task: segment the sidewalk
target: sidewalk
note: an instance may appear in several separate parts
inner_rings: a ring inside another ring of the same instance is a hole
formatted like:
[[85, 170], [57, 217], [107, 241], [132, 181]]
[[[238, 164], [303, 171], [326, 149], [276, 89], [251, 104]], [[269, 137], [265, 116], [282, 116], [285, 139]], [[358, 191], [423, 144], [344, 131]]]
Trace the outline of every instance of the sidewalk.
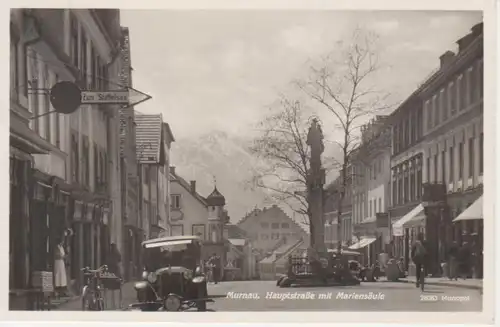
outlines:
[[[134, 282], [128, 282], [123, 285], [122, 290], [122, 299], [121, 308], [115, 308], [113, 305], [113, 300], [112, 291], [107, 291], [105, 299], [105, 305], [107, 305], [107, 310], [118, 310], [122, 309], [129, 304], [135, 301], [136, 295], [134, 288], [133, 289]], [[82, 305], [80, 296], [76, 296], [69, 298], [62, 298], [58, 301], [54, 300], [52, 302], [52, 306], [51, 310], [60, 311], [82, 311]], [[120, 292], [116, 291], [115, 298], [115, 303], [117, 307], [119, 304], [119, 293]]]
[[[454, 280], [450, 280], [447, 278], [438, 277], [436, 278], [425, 278], [425, 285], [437, 285], [442, 286], [462, 288], [471, 289], [482, 290], [483, 286], [483, 279], [468, 279], [464, 280], [462, 279]], [[404, 283], [411, 283], [416, 284], [416, 277], [410, 277], [408, 278], [401, 278], [400, 281]]]

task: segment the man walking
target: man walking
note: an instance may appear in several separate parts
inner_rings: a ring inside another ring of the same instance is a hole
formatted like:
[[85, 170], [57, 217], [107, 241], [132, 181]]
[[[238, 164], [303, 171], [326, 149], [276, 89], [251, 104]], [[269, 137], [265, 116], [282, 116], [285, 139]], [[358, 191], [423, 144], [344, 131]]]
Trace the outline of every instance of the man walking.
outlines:
[[[416, 266], [416, 287], [418, 288], [420, 285], [421, 277], [425, 278], [426, 274], [427, 267], [427, 253], [426, 246], [423, 233], [419, 233], [417, 239], [413, 245], [411, 249], [411, 258]], [[421, 274], [425, 274], [422, 277]]]
[[221, 261], [220, 257], [215, 254], [217, 253], [213, 253], [213, 254], [209, 261], [212, 266], [213, 276], [214, 283], [216, 284], [218, 283], [220, 279], [221, 267]]

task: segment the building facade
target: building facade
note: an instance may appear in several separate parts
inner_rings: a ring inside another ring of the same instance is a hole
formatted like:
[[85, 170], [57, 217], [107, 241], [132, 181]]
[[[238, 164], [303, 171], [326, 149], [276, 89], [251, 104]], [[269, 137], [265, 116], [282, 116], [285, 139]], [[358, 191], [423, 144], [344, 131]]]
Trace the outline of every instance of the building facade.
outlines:
[[[362, 127], [361, 134], [362, 141], [351, 157], [351, 162], [353, 167], [352, 208], [353, 233], [357, 242], [350, 248], [352, 249], [365, 252], [366, 263], [374, 263], [377, 259], [377, 254], [382, 252], [390, 242], [390, 225], [388, 219], [385, 219], [387, 212], [390, 193], [390, 180], [391, 130], [387, 122], [387, 116], [377, 116], [374, 120]], [[377, 214], [379, 218], [377, 223]]]
[[162, 114], [155, 114], [147, 115], [136, 112], [135, 116], [136, 128], [136, 143], [141, 183], [140, 194], [140, 210], [142, 222], [143, 238], [148, 239], [155, 238], [166, 231], [167, 227], [167, 212], [165, 206], [167, 201], [165, 198], [165, 189], [168, 151], [173, 140], [173, 136], [167, 124], [163, 124]]
[[[11, 11], [11, 48], [12, 80], [11, 101], [15, 114], [11, 114], [11, 124], [13, 153], [21, 153], [15, 149], [22, 148], [27, 154], [20, 164], [13, 158], [13, 173], [14, 194], [11, 209], [26, 217], [26, 222], [11, 224], [11, 240], [25, 239], [26, 243], [14, 246], [12, 268], [13, 286], [29, 288], [32, 284], [33, 272], [51, 272], [53, 268], [54, 249], [61, 238], [65, 235], [65, 249], [69, 257], [67, 269], [69, 274], [70, 286], [81, 280], [79, 269], [86, 265], [94, 267], [105, 261], [107, 249], [111, 241], [119, 242], [121, 231], [117, 228], [121, 223], [119, 190], [107, 186], [119, 179], [117, 118], [109, 106], [82, 106], [75, 112], [69, 115], [54, 113], [47, 91], [59, 81], [73, 81], [85, 90], [103, 90], [116, 88], [120, 63], [117, 59], [119, 32], [119, 10], [17, 9]], [[29, 242], [30, 246], [23, 249], [27, 259], [21, 263], [15, 262], [24, 256], [18, 251]], [[15, 235], [21, 231], [25, 234], [19, 238]]]
[[441, 64], [440, 69], [426, 85], [421, 95], [424, 106], [423, 118], [424, 122], [423, 153], [424, 157], [424, 181], [429, 184], [442, 184], [446, 194], [446, 204], [440, 211], [429, 207], [425, 223], [427, 236], [432, 246], [432, 255], [437, 262], [445, 260], [447, 249], [452, 241], [471, 241], [468, 236], [475, 233], [482, 238], [478, 241], [482, 244], [483, 227], [481, 219], [463, 220], [458, 223], [451, 223], [460, 213], [482, 196], [483, 190], [483, 134], [483, 26], [481, 22], [472, 28], [470, 33], [457, 41], [458, 49], [456, 54], [449, 50], [440, 57]]
[[454, 225], [451, 220], [482, 195], [483, 148], [482, 102], [483, 96], [483, 64], [482, 23], [472, 27], [472, 32], [458, 41], [458, 54], [448, 51], [440, 57], [440, 66], [391, 116], [391, 123], [393, 131], [393, 154], [391, 159], [392, 175], [392, 193], [391, 214], [396, 255], [406, 257], [407, 267], [409, 263], [409, 248], [419, 233], [423, 233], [428, 241], [431, 265], [428, 271], [439, 275], [440, 263], [445, 260], [447, 248], [452, 241], [462, 242], [462, 234], [482, 234], [481, 220], [464, 222]]
[[304, 240], [304, 247], [307, 247], [309, 243], [309, 235], [292, 219], [280, 208], [276, 204], [270, 207], [262, 209], [255, 209], [248, 214], [236, 224], [240, 229], [244, 231], [254, 244], [254, 248], [261, 252], [261, 257], [265, 256], [274, 250], [280, 244], [292, 244], [296, 243], [300, 240]]
[[[341, 175], [326, 187], [325, 194], [324, 208], [325, 234], [325, 243], [328, 248], [334, 249], [338, 247], [339, 236], [338, 231], [338, 211], [340, 194], [338, 191], [341, 186]], [[352, 172], [350, 166], [348, 174], [349, 179], [346, 185], [345, 194], [342, 204], [341, 222], [340, 231], [340, 239], [343, 246], [351, 245], [353, 240], [352, 217]]]
[[[141, 243], [143, 239], [142, 221], [139, 210], [139, 168], [137, 156], [136, 141], [136, 134], [134, 106], [120, 107], [120, 134], [121, 174], [122, 210], [124, 219], [123, 234], [123, 251], [122, 259], [124, 266], [124, 273], [125, 279], [129, 280], [139, 276], [142, 272], [141, 265]], [[122, 63], [121, 72], [121, 84], [127, 87], [133, 87], [131, 50], [130, 37], [128, 28], [122, 26], [121, 45], [121, 59]]]

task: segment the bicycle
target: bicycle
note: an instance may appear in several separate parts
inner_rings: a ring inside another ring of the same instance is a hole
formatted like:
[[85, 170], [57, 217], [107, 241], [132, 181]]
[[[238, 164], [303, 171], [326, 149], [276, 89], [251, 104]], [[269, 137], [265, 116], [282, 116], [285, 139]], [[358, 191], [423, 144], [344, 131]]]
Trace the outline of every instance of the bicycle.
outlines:
[[425, 266], [423, 265], [421, 265], [420, 270], [420, 276], [419, 280], [420, 288], [422, 292], [424, 291], [425, 277]]
[[83, 271], [85, 285], [82, 290], [82, 311], [104, 311], [104, 301], [100, 279], [102, 273], [106, 272], [108, 268], [107, 265], [103, 265], [96, 270], [93, 270], [88, 267], [82, 268], [81, 271]]

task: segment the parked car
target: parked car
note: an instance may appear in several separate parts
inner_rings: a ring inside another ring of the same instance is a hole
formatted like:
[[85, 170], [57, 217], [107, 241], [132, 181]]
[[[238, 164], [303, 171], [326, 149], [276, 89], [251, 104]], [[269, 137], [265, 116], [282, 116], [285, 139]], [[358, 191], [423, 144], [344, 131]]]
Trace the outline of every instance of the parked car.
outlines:
[[137, 303], [131, 304], [129, 308], [137, 308], [143, 311], [184, 311], [191, 308], [196, 308], [200, 311], [206, 311], [206, 303], [214, 301], [208, 297], [207, 286], [207, 279], [203, 271], [203, 264], [201, 257], [202, 241], [196, 236], [177, 236], [175, 237], [165, 237], [148, 240], [142, 243], [144, 263], [143, 280], [135, 283], [134, 287], [137, 293]]

